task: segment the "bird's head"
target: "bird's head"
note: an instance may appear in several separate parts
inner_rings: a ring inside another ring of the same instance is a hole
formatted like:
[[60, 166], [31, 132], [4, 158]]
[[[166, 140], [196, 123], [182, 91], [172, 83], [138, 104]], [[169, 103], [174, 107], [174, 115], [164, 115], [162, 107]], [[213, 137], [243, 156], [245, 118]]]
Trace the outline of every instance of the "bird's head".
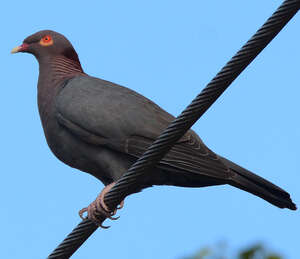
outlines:
[[33, 54], [39, 61], [45, 57], [58, 56], [63, 56], [69, 59], [79, 62], [78, 56], [71, 43], [61, 34], [54, 31], [48, 30], [43, 30], [31, 35], [26, 38], [21, 45], [12, 49], [11, 53], [25, 52]]

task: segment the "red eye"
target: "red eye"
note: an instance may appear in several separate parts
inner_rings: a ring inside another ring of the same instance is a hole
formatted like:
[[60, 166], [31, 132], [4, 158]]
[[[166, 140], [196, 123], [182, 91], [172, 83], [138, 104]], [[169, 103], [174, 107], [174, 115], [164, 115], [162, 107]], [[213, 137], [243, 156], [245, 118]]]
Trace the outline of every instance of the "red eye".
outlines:
[[52, 45], [53, 43], [52, 37], [49, 35], [44, 36], [40, 41], [40, 44], [44, 46]]
[[44, 38], [43, 36], [43, 40], [46, 44], [47, 43], [51, 41], [51, 36], [45, 36]]

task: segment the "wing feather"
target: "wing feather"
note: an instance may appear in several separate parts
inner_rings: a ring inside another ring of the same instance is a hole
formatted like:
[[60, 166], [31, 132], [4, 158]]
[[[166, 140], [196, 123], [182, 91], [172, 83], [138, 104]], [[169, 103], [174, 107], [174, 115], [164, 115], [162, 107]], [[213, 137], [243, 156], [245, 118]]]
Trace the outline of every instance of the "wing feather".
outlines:
[[[91, 144], [98, 145], [103, 145], [137, 158], [141, 156], [151, 144], [159, 135], [175, 118], [150, 100], [127, 88], [102, 80], [86, 76], [78, 76], [68, 81], [57, 97], [56, 102], [57, 116], [58, 122], [83, 140]], [[190, 130], [175, 145], [161, 161], [158, 166], [171, 169], [175, 168], [180, 171], [203, 175], [220, 179], [227, 179], [229, 174], [229, 170], [215, 153], [208, 149], [194, 131]]]

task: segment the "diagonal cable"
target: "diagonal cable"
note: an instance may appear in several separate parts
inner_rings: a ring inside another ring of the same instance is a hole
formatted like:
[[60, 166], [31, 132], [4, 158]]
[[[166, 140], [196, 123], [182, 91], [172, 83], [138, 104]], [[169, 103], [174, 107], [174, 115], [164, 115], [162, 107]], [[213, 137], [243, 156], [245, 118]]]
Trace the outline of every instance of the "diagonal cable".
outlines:
[[[172, 147], [186, 132], [206, 111], [249, 64], [269, 43], [298, 11], [300, 7], [300, 0], [286, 0], [244, 46], [232, 58], [212, 80], [192, 102], [163, 132], [146, 151], [130, 168], [115, 185], [105, 196], [104, 200], [108, 207], [113, 210], [125, 197], [133, 193], [141, 183], [140, 179], [161, 160], [164, 156]], [[75, 251], [80, 247], [98, 227], [90, 220], [86, 219], [81, 222], [65, 239], [49, 256], [48, 259], [65, 259], [70, 258]], [[102, 222], [107, 218], [103, 217]]]

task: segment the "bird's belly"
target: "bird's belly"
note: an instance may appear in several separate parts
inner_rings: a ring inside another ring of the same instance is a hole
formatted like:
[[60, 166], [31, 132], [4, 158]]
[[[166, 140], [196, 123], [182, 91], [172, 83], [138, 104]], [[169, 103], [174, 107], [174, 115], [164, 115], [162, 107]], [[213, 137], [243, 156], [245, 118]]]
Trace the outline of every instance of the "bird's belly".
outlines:
[[49, 147], [55, 156], [61, 161], [71, 167], [75, 168], [93, 175], [99, 179], [103, 182], [107, 181], [106, 180], [105, 171], [101, 170], [99, 163], [95, 157], [99, 153], [101, 153], [101, 147], [98, 147], [96, 151], [88, 144], [82, 141], [78, 138], [70, 134], [67, 130], [60, 127], [58, 124], [55, 130], [45, 131], [46, 140]]
[[83, 141], [78, 137], [72, 134], [67, 130], [58, 124], [51, 127], [48, 126], [46, 131], [45, 129], [45, 134], [48, 145], [55, 156], [61, 161], [69, 166], [90, 174], [101, 180], [105, 185], [120, 178], [127, 170], [134, 161], [126, 155], [111, 150], [103, 146], [98, 146], [89, 144]]

